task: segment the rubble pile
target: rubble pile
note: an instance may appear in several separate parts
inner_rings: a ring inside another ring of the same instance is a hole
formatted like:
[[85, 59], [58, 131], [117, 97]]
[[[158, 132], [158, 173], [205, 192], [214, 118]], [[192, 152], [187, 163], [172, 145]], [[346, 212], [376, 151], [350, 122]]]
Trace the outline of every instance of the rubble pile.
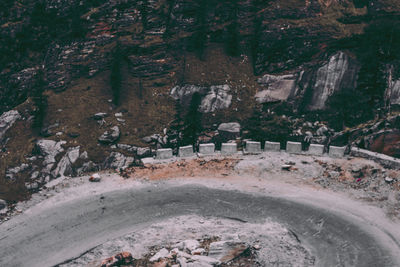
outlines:
[[133, 259], [129, 252], [123, 252], [102, 261], [101, 267], [121, 266], [119, 265], [128, 266], [171, 267], [213, 267], [236, 266], [261, 266], [257, 261], [257, 251], [261, 247], [256, 244], [252, 246], [243, 242], [232, 240], [227, 240], [221, 241], [219, 237], [214, 237], [197, 240], [187, 240], [177, 243], [172, 247], [154, 247], [150, 253], [139, 259]]

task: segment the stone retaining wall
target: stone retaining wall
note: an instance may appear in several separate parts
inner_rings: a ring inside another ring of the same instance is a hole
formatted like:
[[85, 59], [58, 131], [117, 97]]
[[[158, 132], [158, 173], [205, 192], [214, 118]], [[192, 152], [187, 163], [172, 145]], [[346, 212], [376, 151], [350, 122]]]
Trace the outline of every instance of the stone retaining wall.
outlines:
[[353, 147], [350, 152], [351, 156], [364, 158], [372, 160], [378, 163], [387, 168], [398, 169], [400, 169], [400, 160], [386, 155], [359, 148]]

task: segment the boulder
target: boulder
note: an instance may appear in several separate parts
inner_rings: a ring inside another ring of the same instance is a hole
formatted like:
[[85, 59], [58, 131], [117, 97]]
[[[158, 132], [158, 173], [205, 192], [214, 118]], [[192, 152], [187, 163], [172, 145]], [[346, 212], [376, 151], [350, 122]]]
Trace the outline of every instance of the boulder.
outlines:
[[222, 141], [233, 140], [239, 137], [240, 137], [241, 126], [239, 123], [235, 122], [231, 122], [229, 123], [222, 123], [218, 126], [218, 130], [219, 134], [222, 139]]
[[89, 162], [85, 162], [82, 166], [82, 167], [77, 170], [77, 175], [81, 175], [85, 173], [97, 171], [99, 170], [99, 168], [94, 162], [90, 161]]
[[108, 116], [108, 114], [103, 112], [99, 112], [99, 113], [94, 114], [92, 118], [96, 120], [101, 120]]
[[230, 89], [229, 85], [219, 85], [217, 86], [211, 86], [210, 89], [203, 99], [199, 108], [201, 112], [206, 113], [214, 112], [217, 110], [225, 109], [228, 108], [231, 104], [232, 99], [232, 95], [230, 93], [229, 95]]
[[165, 248], [163, 248], [152, 257], [149, 259], [151, 263], [152, 262], [159, 261], [161, 259], [165, 258], [169, 255], [169, 251]]
[[52, 171], [52, 175], [55, 177], [63, 176], [68, 175], [72, 175], [74, 171], [71, 166], [76, 162], [79, 157], [80, 146], [76, 147], [69, 148], [65, 154], [58, 163], [56, 168]]
[[4, 200], [0, 199], [0, 210], [1, 210], [7, 207], [7, 202]]
[[185, 85], [181, 86], [176, 86], [171, 89], [170, 96], [176, 100], [180, 100], [181, 104], [185, 105], [189, 104], [193, 94], [197, 92], [203, 95], [207, 90], [207, 87], [202, 86], [190, 85]]
[[400, 105], [400, 80], [394, 80], [396, 81], [392, 81], [387, 90], [387, 92], [390, 104], [393, 105]]
[[192, 85], [176, 86], [172, 89], [170, 93], [171, 97], [176, 100], [180, 100], [180, 103], [185, 106], [188, 106], [194, 93], [199, 93], [202, 97], [201, 103], [199, 109], [203, 113], [215, 112], [217, 110], [228, 108], [231, 104], [232, 99], [232, 95], [230, 93], [230, 89], [229, 85], [225, 84], [226, 85], [217, 85], [208, 87]]
[[230, 261], [244, 253], [249, 247], [245, 243], [237, 241], [219, 241], [217, 242], [213, 242], [210, 244], [208, 256], [223, 263], [226, 263]]
[[289, 97], [295, 95], [296, 85], [298, 74], [278, 75], [271, 75], [267, 74], [257, 80], [259, 84], [266, 88], [258, 92], [255, 96], [257, 103], [264, 103], [280, 101], [286, 101]]
[[0, 116], [0, 142], [2, 142], [5, 134], [8, 129], [12, 127], [12, 126], [17, 120], [21, 118], [21, 117], [18, 111], [14, 110], [9, 110], [11, 111], [5, 112]]
[[117, 144], [117, 148], [120, 149], [133, 153], [136, 153], [138, 148], [135, 146], [127, 144]]
[[112, 152], [106, 159], [103, 164], [103, 167], [106, 169], [115, 169], [117, 170], [124, 169], [131, 166], [134, 162], [134, 158], [132, 157], [127, 157], [122, 154], [118, 152]]
[[387, 80], [387, 88], [385, 92], [385, 103], [389, 103], [392, 105], [400, 105], [400, 79], [397, 78], [399, 77], [395, 77], [394, 73], [395, 65], [394, 67], [393, 65], [388, 67], [387, 76], [386, 74]]
[[39, 152], [44, 158], [43, 164], [44, 166], [53, 165], [56, 161], [55, 157], [60, 153], [64, 151], [65, 150], [61, 147], [68, 142], [62, 141], [58, 141], [58, 142], [51, 140], [42, 139], [36, 142], [36, 147]]
[[98, 139], [99, 142], [105, 144], [110, 144], [115, 142], [119, 139], [120, 135], [120, 130], [118, 126], [115, 126], [111, 128], [103, 133]]
[[138, 147], [136, 152], [138, 157], [140, 158], [151, 157], [152, 155], [152, 150], [150, 148], [146, 147], [142, 148], [144, 147]]

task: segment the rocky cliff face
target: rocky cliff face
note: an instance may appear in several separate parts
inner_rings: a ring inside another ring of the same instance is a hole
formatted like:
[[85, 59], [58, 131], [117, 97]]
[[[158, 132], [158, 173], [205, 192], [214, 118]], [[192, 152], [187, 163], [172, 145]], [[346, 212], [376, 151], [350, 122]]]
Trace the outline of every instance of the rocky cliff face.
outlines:
[[309, 87], [312, 92], [312, 98], [308, 108], [311, 110], [320, 110], [326, 108], [326, 102], [330, 96], [341, 90], [351, 90], [357, 87], [357, 77], [359, 69], [359, 65], [348, 57], [344, 52], [340, 51], [329, 58], [329, 61], [319, 68], [313, 78], [314, 83]]

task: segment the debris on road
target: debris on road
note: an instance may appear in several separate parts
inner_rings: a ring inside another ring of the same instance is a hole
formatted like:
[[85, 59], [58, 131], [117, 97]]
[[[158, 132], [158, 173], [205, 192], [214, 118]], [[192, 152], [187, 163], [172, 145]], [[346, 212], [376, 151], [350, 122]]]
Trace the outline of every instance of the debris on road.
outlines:
[[92, 175], [89, 179], [90, 182], [100, 182], [101, 180], [101, 176], [97, 173], [96, 173]]

